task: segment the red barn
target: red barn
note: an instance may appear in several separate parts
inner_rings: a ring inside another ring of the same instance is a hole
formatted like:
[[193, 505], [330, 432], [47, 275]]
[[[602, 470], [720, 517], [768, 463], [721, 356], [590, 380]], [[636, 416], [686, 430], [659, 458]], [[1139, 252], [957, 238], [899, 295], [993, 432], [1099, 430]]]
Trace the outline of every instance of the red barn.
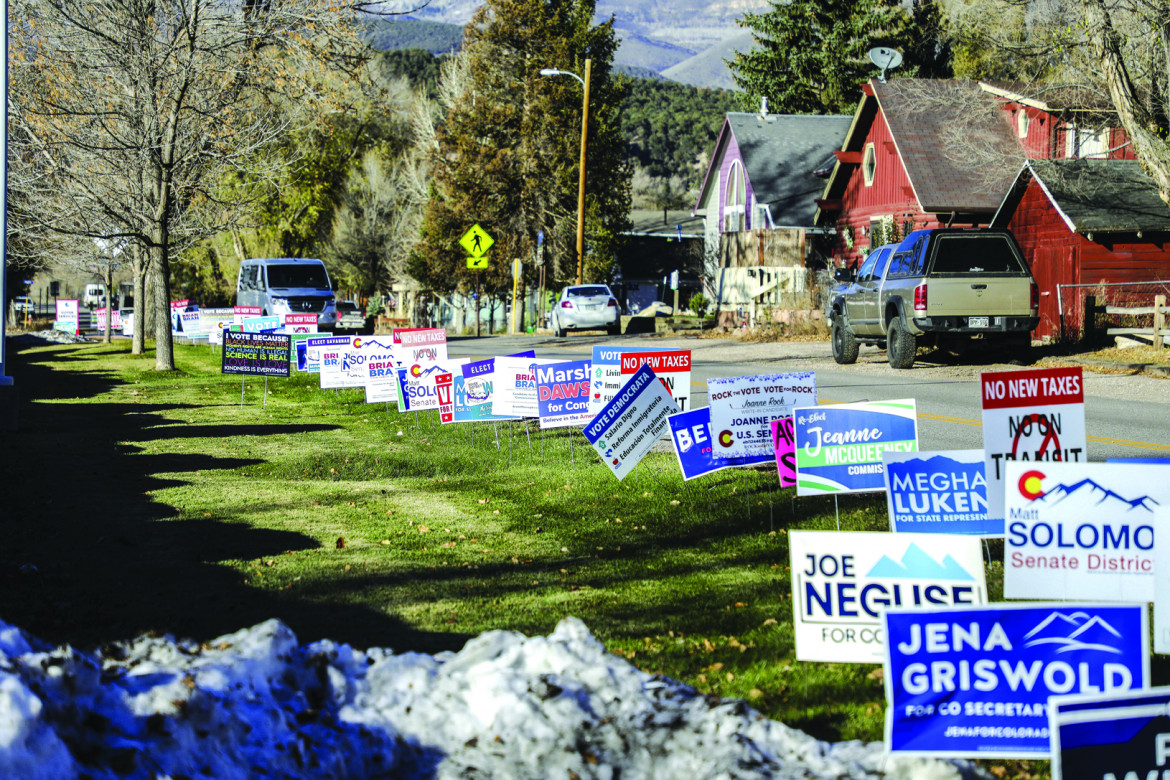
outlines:
[[1033, 335], [1038, 338], [1076, 337], [1081, 331], [1084, 296], [1091, 295], [1130, 305], [1152, 306], [1154, 293], [1166, 294], [1170, 288], [1170, 209], [1159, 197], [1158, 188], [1135, 160], [1080, 159], [1028, 160], [994, 217], [991, 225], [1010, 228], [1018, 239], [1041, 291], [1040, 323]]

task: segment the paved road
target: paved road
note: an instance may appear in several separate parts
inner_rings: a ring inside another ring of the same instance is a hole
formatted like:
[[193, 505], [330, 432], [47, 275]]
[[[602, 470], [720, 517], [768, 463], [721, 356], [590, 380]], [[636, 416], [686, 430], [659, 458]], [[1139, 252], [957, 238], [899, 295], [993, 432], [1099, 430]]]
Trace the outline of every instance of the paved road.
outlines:
[[[809, 370], [816, 371], [819, 402], [830, 402], [914, 398], [918, 409], [920, 448], [924, 450], [982, 448], [979, 374], [986, 371], [1020, 370], [1018, 366], [985, 361], [977, 365], [949, 364], [923, 359], [908, 371], [892, 371], [886, 363], [884, 353], [864, 346], [857, 364], [843, 368], [831, 361], [828, 342], [745, 343], [731, 339], [663, 338], [642, 336], [596, 337], [585, 334], [564, 339], [526, 336], [453, 339], [449, 342], [450, 355], [475, 357], [499, 355], [534, 348], [538, 357], [588, 358], [594, 344], [612, 344], [656, 348], [672, 347], [692, 350], [692, 407], [706, 406], [706, 381], [712, 377]], [[1085, 371], [1088, 459], [1095, 461], [1118, 457], [1170, 457], [1170, 379], [1096, 374]]]

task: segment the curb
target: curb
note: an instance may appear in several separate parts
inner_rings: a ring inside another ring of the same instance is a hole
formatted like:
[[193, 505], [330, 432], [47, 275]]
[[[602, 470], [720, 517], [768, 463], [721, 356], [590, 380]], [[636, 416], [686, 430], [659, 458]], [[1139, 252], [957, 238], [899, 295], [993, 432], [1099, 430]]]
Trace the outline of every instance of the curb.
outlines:
[[1111, 371], [1127, 372], [1133, 375], [1142, 374], [1162, 378], [1170, 378], [1170, 365], [1150, 363], [1135, 363], [1085, 358], [1064, 357], [1061, 361], [1081, 365], [1089, 369], [1098, 368]]

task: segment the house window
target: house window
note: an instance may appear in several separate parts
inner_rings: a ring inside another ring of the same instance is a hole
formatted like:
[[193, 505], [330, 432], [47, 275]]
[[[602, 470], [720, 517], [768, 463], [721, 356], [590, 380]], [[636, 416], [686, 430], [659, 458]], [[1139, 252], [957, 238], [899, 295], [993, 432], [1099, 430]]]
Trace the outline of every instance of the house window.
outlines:
[[1029, 128], [1030, 120], [1028, 114], [1024, 109], [1020, 109], [1017, 114], [1017, 131], [1019, 139], [1024, 139], [1027, 137]]
[[732, 163], [727, 179], [724, 212], [724, 232], [738, 232], [746, 229], [746, 191], [744, 170], [741, 161], [737, 160]]
[[865, 186], [872, 186], [876, 171], [876, 157], [874, 143], [867, 143], [865, 147], [863, 155], [862, 168], [864, 182]]

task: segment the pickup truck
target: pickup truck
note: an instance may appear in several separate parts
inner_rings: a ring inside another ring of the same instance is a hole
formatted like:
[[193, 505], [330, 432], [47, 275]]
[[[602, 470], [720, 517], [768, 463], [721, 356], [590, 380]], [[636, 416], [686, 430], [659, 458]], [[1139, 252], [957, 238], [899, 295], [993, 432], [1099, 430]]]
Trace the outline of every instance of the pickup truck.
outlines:
[[335, 326], [335, 330], [340, 331], [359, 331], [364, 330], [366, 319], [356, 302], [350, 301], [338, 301], [336, 305], [338, 319]]
[[871, 252], [856, 273], [845, 269], [837, 272], [838, 285], [831, 291], [826, 310], [834, 359], [841, 365], [856, 362], [860, 344], [871, 344], [886, 348], [891, 368], [911, 368], [920, 342], [958, 350], [973, 340], [998, 340], [1013, 347], [1030, 346], [1030, 332], [1038, 323], [1039, 292], [1014, 236], [1006, 229], [962, 229], [941, 228], [914, 231], [899, 243], [881, 246]]

